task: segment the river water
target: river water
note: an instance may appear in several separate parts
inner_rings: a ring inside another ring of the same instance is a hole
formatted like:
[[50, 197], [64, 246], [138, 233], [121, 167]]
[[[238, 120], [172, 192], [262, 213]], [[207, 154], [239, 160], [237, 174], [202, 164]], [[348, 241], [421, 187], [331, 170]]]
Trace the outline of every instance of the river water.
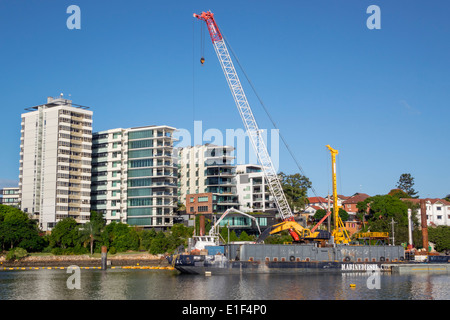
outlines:
[[78, 281], [79, 288], [69, 288], [73, 281], [68, 281], [72, 274], [64, 270], [39, 270], [0, 271], [0, 300], [316, 300], [320, 299], [337, 300], [450, 300], [450, 276], [446, 274], [421, 274], [403, 275], [383, 273], [375, 280], [369, 280], [370, 275], [363, 273], [303, 274], [294, 275], [260, 274], [222, 275], [205, 276], [201, 275], [181, 275], [174, 271], [160, 270], [144, 270], [110, 269], [106, 271], [98, 270], [80, 270]]

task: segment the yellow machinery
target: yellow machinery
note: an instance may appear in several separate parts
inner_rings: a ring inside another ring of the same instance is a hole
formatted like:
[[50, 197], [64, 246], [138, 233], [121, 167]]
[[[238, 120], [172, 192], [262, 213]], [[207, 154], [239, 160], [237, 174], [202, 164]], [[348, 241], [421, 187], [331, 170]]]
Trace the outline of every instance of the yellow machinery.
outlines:
[[339, 216], [339, 209], [337, 192], [336, 169], [336, 157], [338, 153], [338, 150], [334, 149], [329, 145], [325, 146], [330, 150], [331, 154], [332, 164], [332, 172], [333, 194], [333, 200], [334, 222], [334, 230], [332, 231], [332, 235], [336, 244], [348, 244], [350, 241], [350, 237], [344, 225], [344, 224]]

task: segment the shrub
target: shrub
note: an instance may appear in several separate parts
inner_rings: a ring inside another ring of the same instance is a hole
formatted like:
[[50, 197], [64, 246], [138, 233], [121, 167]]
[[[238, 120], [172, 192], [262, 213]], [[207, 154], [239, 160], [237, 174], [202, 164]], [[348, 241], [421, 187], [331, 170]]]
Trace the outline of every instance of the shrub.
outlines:
[[28, 252], [25, 249], [21, 248], [15, 248], [10, 250], [9, 250], [6, 256], [6, 259], [9, 260], [18, 260], [27, 256], [28, 256]]
[[64, 251], [62, 248], [56, 247], [55, 249], [54, 247], [51, 251], [52, 254], [55, 255], [61, 255], [65, 252]]
[[108, 252], [108, 253], [113, 255], [117, 253], [117, 251], [115, 247], [111, 247]]

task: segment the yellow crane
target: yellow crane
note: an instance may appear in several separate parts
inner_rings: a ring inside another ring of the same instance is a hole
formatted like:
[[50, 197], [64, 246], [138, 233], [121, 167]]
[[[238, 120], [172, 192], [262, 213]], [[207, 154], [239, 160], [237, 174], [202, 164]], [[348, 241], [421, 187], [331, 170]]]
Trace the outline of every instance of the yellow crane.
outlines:
[[339, 215], [339, 209], [337, 191], [336, 168], [336, 157], [338, 154], [338, 150], [334, 149], [329, 145], [325, 147], [327, 147], [331, 153], [332, 167], [332, 178], [333, 196], [334, 230], [332, 231], [332, 235], [336, 244], [348, 244], [350, 241], [350, 237], [348, 233], [342, 220]]

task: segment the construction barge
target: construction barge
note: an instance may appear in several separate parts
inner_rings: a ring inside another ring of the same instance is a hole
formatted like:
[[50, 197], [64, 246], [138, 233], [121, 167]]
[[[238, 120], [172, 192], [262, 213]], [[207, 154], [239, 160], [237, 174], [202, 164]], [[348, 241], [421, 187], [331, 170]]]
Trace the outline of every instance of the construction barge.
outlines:
[[169, 263], [182, 274], [230, 274], [253, 273], [287, 273], [322, 272], [345, 272], [352, 271], [365, 272], [370, 270], [381, 271], [390, 271], [392, 265], [406, 263], [404, 247], [400, 246], [374, 246], [366, 245], [354, 246], [337, 244], [323, 247], [316, 244], [224, 244], [226, 245], [206, 246], [200, 254], [179, 254], [168, 257]]

